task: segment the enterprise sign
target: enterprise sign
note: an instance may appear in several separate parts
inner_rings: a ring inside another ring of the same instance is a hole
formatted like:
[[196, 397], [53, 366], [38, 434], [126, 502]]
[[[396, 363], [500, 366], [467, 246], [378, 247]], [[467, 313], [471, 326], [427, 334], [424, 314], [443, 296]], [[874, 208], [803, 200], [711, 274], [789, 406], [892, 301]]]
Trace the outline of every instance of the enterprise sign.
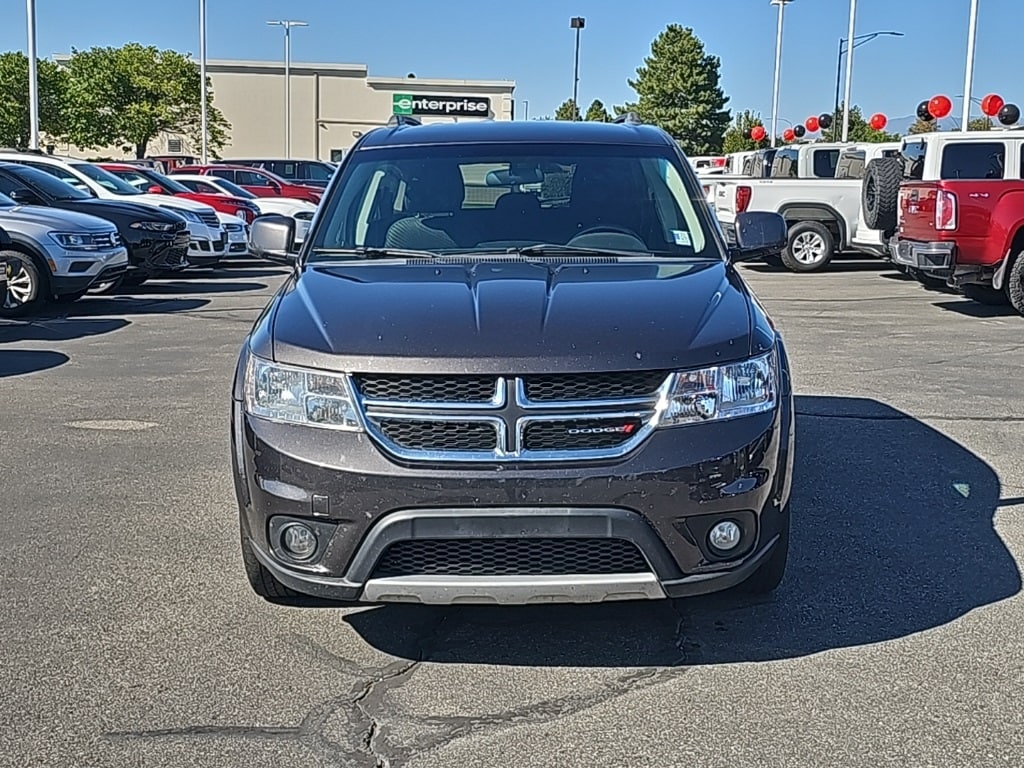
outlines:
[[393, 115], [404, 115], [443, 116], [466, 117], [487, 117], [490, 112], [490, 99], [486, 97], [444, 96], [433, 96], [429, 95], [415, 96], [408, 94], [393, 94]]

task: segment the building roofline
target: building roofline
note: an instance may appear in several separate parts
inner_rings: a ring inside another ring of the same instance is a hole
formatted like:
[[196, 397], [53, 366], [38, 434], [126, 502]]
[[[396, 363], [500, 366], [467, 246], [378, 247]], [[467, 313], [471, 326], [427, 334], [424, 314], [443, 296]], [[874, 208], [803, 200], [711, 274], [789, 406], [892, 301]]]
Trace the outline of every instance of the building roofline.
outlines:
[[474, 92], [508, 92], [516, 88], [516, 80], [479, 80], [427, 78], [377, 77], [368, 77], [367, 82], [368, 87], [376, 89], [389, 89], [402, 88], [410, 92], [415, 93], [437, 89], [459, 88], [465, 91]]

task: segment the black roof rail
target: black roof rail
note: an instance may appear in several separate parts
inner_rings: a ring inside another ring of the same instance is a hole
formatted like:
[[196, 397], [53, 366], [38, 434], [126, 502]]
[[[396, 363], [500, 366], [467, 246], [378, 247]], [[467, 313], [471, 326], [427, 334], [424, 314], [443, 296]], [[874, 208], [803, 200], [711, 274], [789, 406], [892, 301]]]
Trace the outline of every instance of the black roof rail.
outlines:
[[614, 118], [612, 122], [616, 124], [639, 125], [643, 125], [644, 123], [638, 114], [634, 111], [628, 111]]
[[416, 126], [421, 126], [422, 122], [418, 119], [409, 115], [392, 115], [389, 119], [387, 125], [391, 127], [396, 127], [405, 125]]

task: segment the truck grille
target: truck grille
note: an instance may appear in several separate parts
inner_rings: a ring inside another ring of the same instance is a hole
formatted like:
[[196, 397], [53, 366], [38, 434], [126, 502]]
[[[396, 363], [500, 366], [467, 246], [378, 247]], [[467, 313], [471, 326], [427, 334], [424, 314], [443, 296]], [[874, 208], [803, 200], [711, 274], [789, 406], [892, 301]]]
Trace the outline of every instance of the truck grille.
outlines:
[[389, 453], [408, 461], [459, 462], [598, 460], [621, 457], [638, 446], [650, 434], [664, 408], [673, 376], [663, 371], [521, 376], [355, 374], [351, 379], [370, 434]]
[[650, 566], [634, 544], [626, 540], [607, 538], [551, 538], [545, 539], [513, 538], [467, 539], [418, 539], [399, 541], [390, 545], [376, 565], [371, 578], [423, 575], [475, 576], [558, 575], [645, 573], [650, 571]]

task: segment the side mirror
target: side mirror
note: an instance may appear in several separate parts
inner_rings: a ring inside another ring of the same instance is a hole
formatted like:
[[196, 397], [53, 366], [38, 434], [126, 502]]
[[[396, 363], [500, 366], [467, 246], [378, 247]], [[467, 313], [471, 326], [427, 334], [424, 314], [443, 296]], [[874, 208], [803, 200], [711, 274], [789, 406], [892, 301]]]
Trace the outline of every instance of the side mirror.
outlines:
[[22, 205], [35, 205], [42, 204], [42, 200], [33, 192], [26, 188], [19, 188], [11, 191], [8, 196], [16, 202]]
[[294, 251], [295, 239], [295, 220], [287, 216], [276, 214], [266, 214], [255, 219], [250, 228], [249, 239], [249, 245], [251, 253], [256, 257], [277, 263], [286, 264], [295, 264], [296, 258]]
[[164, 189], [160, 186], [156, 185], [153, 185], [148, 188], [147, 192], [150, 194], [160, 194], [158, 195], [166, 194]]
[[740, 261], [751, 260], [779, 253], [786, 247], [788, 240], [788, 228], [784, 217], [774, 212], [756, 211], [738, 214], [735, 223], [736, 241], [730, 255], [732, 261]]

